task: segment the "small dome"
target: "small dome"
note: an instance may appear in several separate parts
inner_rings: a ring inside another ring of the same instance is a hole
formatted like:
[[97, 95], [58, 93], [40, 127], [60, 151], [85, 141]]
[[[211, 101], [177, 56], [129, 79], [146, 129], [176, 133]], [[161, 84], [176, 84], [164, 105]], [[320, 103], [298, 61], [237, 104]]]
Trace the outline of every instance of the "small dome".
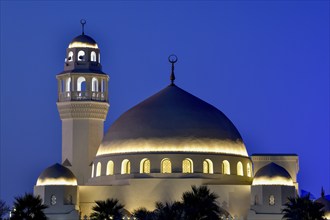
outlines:
[[162, 152], [190, 152], [227, 154], [243, 156], [248, 156], [247, 152], [240, 134], [234, 125], [220, 110], [174, 85], [170, 85], [164, 89], [135, 106], [123, 114], [115, 121], [106, 134], [98, 151], [97, 155], [115, 154], [119, 153]]
[[252, 185], [282, 185], [293, 186], [293, 181], [289, 173], [282, 167], [274, 163], [269, 163], [269, 164], [265, 166], [258, 170], [254, 177]]
[[37, 186], [48, 185], [77, 185], [77, 180], [73, 173], [67, 168], [57, 163], [47, 168], [42, 172], [37, 181]]
[[95, 40], [89, 36], [84, 34], [83, 34], [74, 38], [69, 45], [69, 48], [82, 48], [80, 47], [87, 48], [98, 48], [98, 46]]

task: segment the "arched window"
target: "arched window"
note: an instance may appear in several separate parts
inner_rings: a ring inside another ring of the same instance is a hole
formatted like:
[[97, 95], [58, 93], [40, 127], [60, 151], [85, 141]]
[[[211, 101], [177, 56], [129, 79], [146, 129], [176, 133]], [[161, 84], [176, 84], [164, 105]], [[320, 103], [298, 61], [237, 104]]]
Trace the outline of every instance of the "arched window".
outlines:
[[96, 177], [101, 176], [101, 163], [99, 162], [97, 163], [96, 172]]
[[77, 91], [85, 91], [86, 89], [85, 85], [86, 81], [84, 77], [79, 77], [77, 80]]
[[98, 92], [98, 79], [94, 77], [92, 79], [92, 91], [94, 92]]
[[150, 160], [146, 158], [145, 158], [141, 160], [140, 165], [140, 173], [150, 173]]
[[249, 177], [253, 176], [251, 174], [251, 170], [250, 163], [247, 163], [247, 176]]
[[71, 50], [68, 54], [67, 62], [68, 60], [68, 62], [72, 62], [73, 60], [73, 53]]
[[243, 166], [241, 162], [239, 161], [237, 164], [237, 175], [241, 176], [245, 175], [243, 173]]
[[98, 55], [99, 60], [98, 58], [98, 61], [100, 64], [100, 52]]
[[131, 166], [130, 165], [130, 161], [127, 159], [125, 159], [122, 161], [121, 174], [130, 174], [130, 170]]
[[81, 50], [80, 52], [79, 50], [77, 57], [78, 57], [78, 61], [85, 61], [85, 52]]
[[93, 51], [91, 53], [91, 60], [92, 62], [96, 62], [96, 53], [97, 52]]
[[203, 173], [213, 174], [213, 164], [211, 160], [209, 159], [205, 159], [203, 162]]
[[161, 173], [171, 173], [172, 169], [171, 168], [171, 163], [170, 159], [166, 158], [162, 160], [161, 163]]
[[113, 161], [109, 160], [111, 161], [108, 161], [107, 165], [106, 174], [107, 175], [113, 175], [114, 173], [114, 165]]
[[71, 88], [71, 77], [69, 77], [65, 79], [65, 92], [70, 92]]
[[274, 206], [275, 204], [275, 199], [274, 195], [270, 195], [269, 200], [269, 205]]
[[183, 160], [182, 163], [182, 173], [193, 173], [193, 163], [191, 159], [187, 158]]
[[222, 173], [228, 175], [230, 175], [230, 163], [226, 160], [225, 159], [222, 163]]
[[95, 177], [94, 176], [94, 164], [92, 164], [92, 169], [91, 178]]

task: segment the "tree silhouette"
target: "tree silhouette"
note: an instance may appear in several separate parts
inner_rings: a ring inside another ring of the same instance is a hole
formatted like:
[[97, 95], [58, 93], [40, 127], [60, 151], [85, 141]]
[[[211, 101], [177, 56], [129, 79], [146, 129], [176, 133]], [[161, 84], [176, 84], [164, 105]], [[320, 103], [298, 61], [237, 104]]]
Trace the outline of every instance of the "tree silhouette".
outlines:
[[118, 200], [119, 199], [108, 199], [104, 201], [95, 201], [96, 205], [92, 208], [93, 212], [90, 217], [91, 217], [91, 220], [108, 220], [112, 219], [117, 220], [121, 219], [123, 215], [123, 211], [124, 205], [120, 204]]
[[324, 220], [325, 218], [323, 217], [325, 213], [322, 209], [323, 205], [317, 202], [313, 202], [310, 198], [310, 194], [305, 195], [307, 196], [299, 197], [300, 196], [294, 197], [289, 197], [284, 209], [283, 208], [282, 213], [284, 213], [284, 215], [282, 219], [289, 220]]
[[47, 218], [43, 211], [47, 208], [47, 206], [43, 204], [41, 199], [39, 196], [35, 197], [34, 195], [30, 194], [25, 194], [24, 196], [16, 197], [14, 203], [14, 208], [12, 212], [12, 215], [11, 220], [23, 220], [21, 219], [28, 220], [34, 220], [34, 219], [38, 220], [42, 220], [47, 219]]
[[175, 202], [171, 203], [165, 202], [167, 203], [156, 202], [156, 208], [154, 211], [157, 217], [157, 220], [167, 220], [169, 219], [174, 220], [178, 220], [182, 219], [183, 215], [183, 204], [179, 202]]
[[197, 186], [192, 186], [192, 191], [190, 191], [183, 193], [182, 198], [184, 213], [184, 219], [187, 220], [199, 220], [206, 219], [211, 220], [215, 219], [218, 220], [220, 215], [221, 214], [225, 214], [222, 210], [218, 205], [216, 201], [218, 197], [215, 193], [211, 193], [209, 189], [205, 186], [195, 187]]
[[0, 200], [0, 220], [2, 220], [6, 214], [10, 211], [10, 209], [6, 204], [4, 201]]
[[136, 210], [134, 210], [133, 215], [137, 220], [157, 220], [155, 213], [152, 211], [150, 211], [145, 208], [140, 208]]

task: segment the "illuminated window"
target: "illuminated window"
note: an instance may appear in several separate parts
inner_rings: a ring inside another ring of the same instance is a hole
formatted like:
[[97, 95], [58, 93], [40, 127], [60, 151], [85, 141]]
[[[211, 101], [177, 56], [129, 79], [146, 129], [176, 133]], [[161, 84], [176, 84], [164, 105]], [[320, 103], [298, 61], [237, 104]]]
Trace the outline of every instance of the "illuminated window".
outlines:
[[100, 64], [100, 52], [98, 55], [99, 60], [98, 58], [98, 61]]
[[226, 160], [225, 159], [222, 163], [222, 173], [228, 175], [230, 175], [230, 165], [228, 161]]
[[150, 160], [146, 158], [144, 159], [142, 159], [140, 163], [140, 173], [150, 173]]
[[86, 81], [84, 77], [79, 77], [77, 80], [77, 91], [85, 91], [85, 87], [84, 89], [85, 86], [85, 83]]
[[65, 91], [68, 92], [71, 90], [71, 77], [69, 77], [65, 79]]
[[245, 175], [243, 173], [243, 166], [241, 162], [239, 161], [237, 164], [237, 175], [241, 176]]
[[128, 159], [124, 159], [122, 162], [121, 174], [130, 174], [130, 170], [131, 166], [130, 161]]
[[193, 173], [193, 163], [191, 159], [187, 158], [183, 160], [182, 163], [182, 173]]
[[67, 61], [72, 62], [73, 60], [73, 53], [71, 50], [68, 54], [68, 56]]
[[93, 92], [97, 92], [98, 90], [98, 82], [97, 78], [93, 77], [92, 80], [92, 90]]
[[97, 163], [96, 172], [96, 177], [101, 176], [101, 163], [99, 162]]
[[79, 51], [77, 57], [78, 57], [78, 61], [85, 61], [85, 52], [83, 51]]
[[94, 164], [92, 164], [92, 171], [91, 176], [93, 179], [94, 175]]
[[51, 200], [50, 203], [51, 205], [55, 205], [56, 203], [56, 196], [54, 195], [52, 195], [50, 199]]
[[207, 159], [203, 161], [203, 173], [213, 174], [213, 164], [211, 160]]
[[91, 54], [91, 60], [92, 62], [96, 62], [96, 55], [95, 51], [92, 51]]
[[251, 177], [251, 168], [249, 163], [247, 163], [247, 176], [250, 177]]
[[171, 163], [170, 159], [166, 158], [162, 160], [161, 165], [161, 173], [171, 173], [172, 169], [171, 168]]
[[274, 206], [275, 204], [275, 199], [274, 195], [270, 195], [269, 200], [269, 205]]
[[113, 175], [114, 173], [114, 165], [113, 161], [109, 160], [111, 161], [108, 161], [107, 166], [106, 175]]

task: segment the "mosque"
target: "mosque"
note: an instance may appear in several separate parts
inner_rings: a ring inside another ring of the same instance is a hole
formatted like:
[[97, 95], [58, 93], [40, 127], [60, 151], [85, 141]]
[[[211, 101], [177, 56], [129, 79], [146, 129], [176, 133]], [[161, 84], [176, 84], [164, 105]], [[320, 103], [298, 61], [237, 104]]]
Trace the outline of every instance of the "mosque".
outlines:
[[74, 38], [67, 48], [63, 71], [56, 76], [58, 84], [58, 97], [57, 106], [62, 122], [62, 161], [45, 169], [39, 177], [34, 188], [34, 194], [39, 195], [48, 208], [44, 211], [50, 220], [66, 219], [71, 220], [88, 219], [96, 200], [104, 200], [108, 198], [116, 198], [124, 205], [127, 212], [127, 220], [132, 211], [143, 206], [152, 211], [156, 201], [179, 201], [183, 192], [190, 190], [192, 185], [205, 185], [219, 196], [218, 204], [230, 213], [230, 219], [259, 220], [282, 220], [281, 209], [289, 196], [295, 196], [298, 191], [297, 173], [299, 169], [298, 156], [294, 154], [256, 154], [249, 156], [239, 131], [226, 115], [210, 104], [189, 93], [175, 84], [174, 65], [177, 58], [170, 55], [169, 60], [172, 66], [171, 81], [168, 86], [133, 107], [119, 117], [104, 135], [104, 124], [109, 108], [108, 85], [109, 77], [102, 69], [100, 58], [100, 50], [95, 40], [83, 33]]

